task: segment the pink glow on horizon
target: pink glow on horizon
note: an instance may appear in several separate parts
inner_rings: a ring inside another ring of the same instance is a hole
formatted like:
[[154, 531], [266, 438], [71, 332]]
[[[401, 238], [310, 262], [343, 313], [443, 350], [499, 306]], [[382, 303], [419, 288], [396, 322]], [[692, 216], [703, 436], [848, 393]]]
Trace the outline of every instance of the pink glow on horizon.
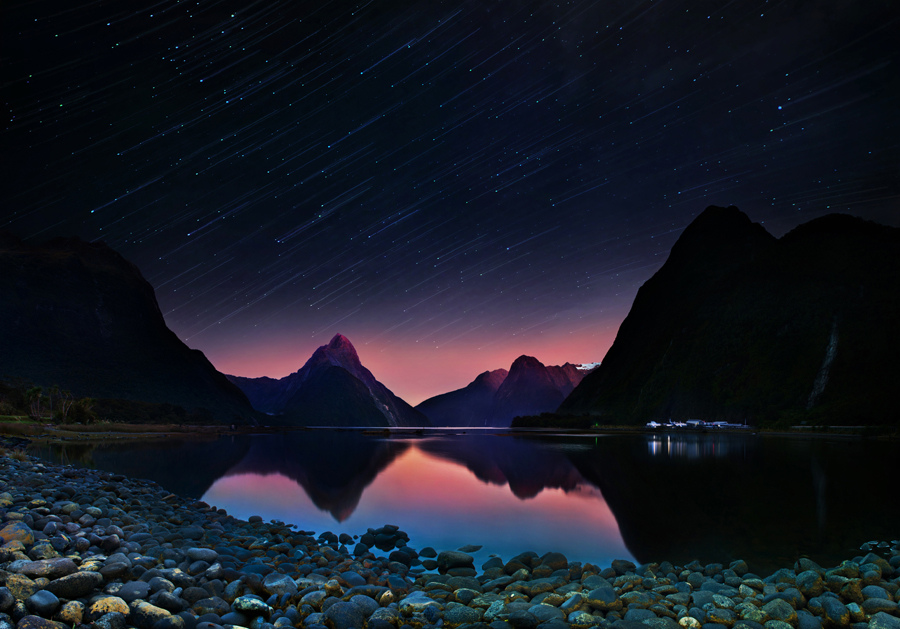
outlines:
[[258, 514], [265, 520], [276, 519], [319, 534], [326, 530], [337, 533], [362, 534], [368, 528], [390, 523], [397, 524], [410, 535], [412, 546], [417, 549], [429, 545], [441, 550], [457, 548], [466, 544], [484, 544], [485, 548], [476, 557], [483, 561], [488, 553], [497, 553], [506, 558], [527, 550], [533, 550], [541, 554], [553, 550], [562, 552], [571, 560], [605, 563], [614, 558], [632, 558], [623, 541], [616, 520], [599, 491], [588, 483], [568, 493], [558, 489], [545, 489], [536, 496], [523, 501], [513, 495], [508, 486], [482, 483], [466, 467], [428, 455], [414, 446], [396, 459], [366, 488], [355, 511], [342, 523], [316, 507], [299, 484], [282, 475], [239, 474], [218, 479], [201, 499], [242, 519]]
[[[509, 368], [514, 360], [523, 354], [533, 356], [546, 365], [560, 365], [566, 362], [579, 363], [600, 362], [615, 339], [620, 320], [609, 320], [581, 330], [576, 333], [536, 334], [529, 336], [505, 336], [497, 340], [481, 339], [463, 340], [439, 347], [431, 343], [394, 341], [348, 326], [340, 331], [353, 343], [363, 365], [369, 369], [378, 380], [412, 406], [430, 397], [464, 387], [484, 371]], [[219, 371], [231, 375], [281, 378], [300, 369], [318, 347], [328, 342], [331, 338], [314, 338], [285, 335], [266, 335], [229, 342], [225, 344], [200, 348]]]

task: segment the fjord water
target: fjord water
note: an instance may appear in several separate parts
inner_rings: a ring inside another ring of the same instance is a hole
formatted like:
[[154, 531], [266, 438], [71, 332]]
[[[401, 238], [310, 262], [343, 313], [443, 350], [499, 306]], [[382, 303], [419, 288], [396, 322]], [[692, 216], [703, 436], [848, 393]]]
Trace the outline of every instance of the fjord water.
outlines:
[[315, 430], [203, 440], [172, 440], [126, 445], [104, 445], [78, 452], [56, 448], [49, 454], [59, 461], [80, 457], [82, 463], [135, 477], [155, 480], [170, 491], [202, 500], [242, 519], [254, 515], [294, 524], [307, 531], [358, 534], [387, 523], [396, 524], [409, 534], [413, 548], [455, 549], [466, 544], [484, 545], [476, 560], [494, 552], [505, 560], [523, 551], [562, 551], [569, 559], [605, 565], [617, 557], [642, 562], [669, 560], [681, 564], [697, 558], [704, 563], [746, 559], [753, 570], [764, 574], [806, 555], [825, 565], [853, 556], [864, 541], [897, 538], [900, 502], [895, 500], [900, 467], [894, 443], [874, 440], [703, 433], [668, 433], [583, 436], [540, 435], [518, 436], [489, 433], [448, 434], [428, 431], [400, 438], [353, 431]]

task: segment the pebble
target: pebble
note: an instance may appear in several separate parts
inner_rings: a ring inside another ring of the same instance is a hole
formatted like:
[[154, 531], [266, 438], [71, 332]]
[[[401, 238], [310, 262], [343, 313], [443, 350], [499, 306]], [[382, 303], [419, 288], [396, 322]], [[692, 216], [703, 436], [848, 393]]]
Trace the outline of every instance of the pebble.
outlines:
[[327, 532], [318, 535], [255, 516], [244, 522], [208, 505], [170, 494], [157, 484], [99, 471], [53, 465], [31, 457], [21, 460], [0, 456], [0, 629], [107, 627], [111, 629], [212, 629], [233, 625], [261, 629], [298, 626], [316, 629], [576, 629], [702, 629], [703, 625], [739, 629], [900, 629], [900, 547], [897, 542], [869, 542], [859, 555], [828, 569], [806, 558], [763, 578], [752, 573], [745, 562], [675, 565], [667, 562], [640, 565], [618, 559], [605, 568], [569, 561], [563, 554], [523, 552], [507, 561], [492, 555], [477, 572], [471, 554], [481, 548], [472, 544], [456, 550], [412, 549], [408, 535], [393, 523], [370, 529], [358, 537]]

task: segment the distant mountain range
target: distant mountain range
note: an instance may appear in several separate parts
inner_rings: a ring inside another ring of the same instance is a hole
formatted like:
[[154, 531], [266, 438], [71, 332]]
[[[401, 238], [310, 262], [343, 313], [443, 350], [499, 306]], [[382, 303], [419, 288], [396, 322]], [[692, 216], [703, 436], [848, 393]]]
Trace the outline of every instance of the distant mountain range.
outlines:
[[533, 357], [523, 355], [516, 359], [508, 371], [501, 369], [482, 373], [474, 381], [464, 388], [430, 398], [415, 406], [437, 426], [477, 426], [500, 427], [509, 426], [514, 417], [522, 415], [534, 415], [555, 410], [582, 379], [585, 373], [569, 362], [561, 366], [546, 366]]
[[586, 415], [598, 423], [637, 423], [649, 420], [694, 418], [788, 425], [804, 422], [840, 425], [900, 423], [896, 392], [900, 369], [900, 230], [845, 215], [828, 215], [801, 225], [778, 240], [734, 207], [709, 207], [683, 231], [662, 268], [641, 287], [633, 304], [602, 364], [579, 384], [560, 407], [559, 414]]
[[362, 365], [355, 349], [347, 338], [337, 333], [329, 343], [318, 348], [300, 370], [281, 379], [226, 376], [246, 394], [255, 409], [278, 418], [278, 423], [296, 425], [333, 426], [429, 426], [428, 419], [377, 381], [370, 371]]
[[47, 387], [55, 384], [79, 397], [86, 396], [103, 399], [107, 407], [121, 410], [123, 417], [104, 417], [132, 422], [136, 410], [155, 416], [166, 414], [192, 422], [255, 423], [260, 415], [253, 410], [245, 395], [218, 372], [200, 351], [188, 348], [166, 325], [155, 298], [154, 290], [135, 266], [103, 243], [88, 243], [76, 238], [58, 238], [42, 244], [26, 244], [8, 232], [0, 232], [0, 379], [25, 380]]

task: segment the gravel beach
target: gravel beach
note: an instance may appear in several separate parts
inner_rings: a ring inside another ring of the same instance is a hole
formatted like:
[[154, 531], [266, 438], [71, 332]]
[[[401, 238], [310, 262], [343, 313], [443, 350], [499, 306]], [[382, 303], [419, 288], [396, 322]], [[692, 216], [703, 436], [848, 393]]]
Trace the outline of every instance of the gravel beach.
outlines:
[[475, 548], [414, 550], [400, 527], [387, 524], [352, 536], [302, 531], [293, 526], [252, 517], [244, 522], [204, 503], [184, 499], [151, 482], [95, 470], [56, 465], [9, 450], [0, 457], [0, 629], [96, 627], [146, 629], [240, 627], [306, 627], [316, 629], [415, 629], [437, 627], [472, 629], [553, 629], [601, 627], [673, 629], [811, 629], [839, 627], [900, 629], [900, 547], [897, 542], [873, 542], [836, 567], [824, 568], [805, 558], [770, 575], [753, 575], [745, 562], [675, 565], [665, 561], [637, 566], [623, 559], [605, 567], [569, 561], [561, 553], [525, 553], [509, 558], [492, 557], [477, 569], [469, 552]]

